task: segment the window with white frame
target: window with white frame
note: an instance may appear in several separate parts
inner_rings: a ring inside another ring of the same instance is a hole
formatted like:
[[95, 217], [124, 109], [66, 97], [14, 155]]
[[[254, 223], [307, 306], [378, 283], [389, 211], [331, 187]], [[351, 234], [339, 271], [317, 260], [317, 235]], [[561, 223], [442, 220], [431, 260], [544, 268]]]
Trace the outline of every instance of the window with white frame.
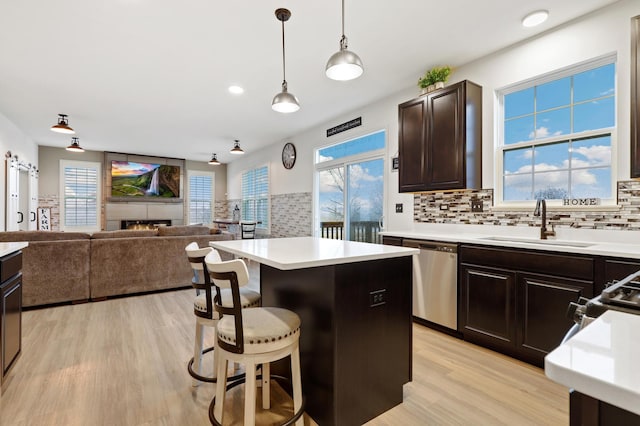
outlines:
[[210, 172], [188, 171], [188, 220], [189, 224], [198, 224], [196, 223], [208, 224], [212, 222], [215, 204], [215, 195], [214, 191], [215, 185], [215, 174]]
[[62, 230], [85, 231], [100, 231], [101, 193], [101, 163], [95, 162], [60, 160], [60, 179], [61, 185], [60, 222]]
[[615, 145], [616, 116], [615, 57], [606, 57], [506, 89], [498, 93], [501, 106], [500, 134], [497, 157], [499, 182], [497, 182], [498, 201], [507, 204], [539, 199], [556, 200], [575, 198], [599, 198], [604, 205], [614, 203], [614, 172], [612, 168], [612, 149]]
[[269, 196], [269, 174], [267, 165], [258, 168], [246, 171], [242, 173], [242, 215], [241, 219], [244, 221], [254, 221], [259, 222], [256, 228], [264, 229], [268, 229], [269, 225], [269, 211], [270, 207]]

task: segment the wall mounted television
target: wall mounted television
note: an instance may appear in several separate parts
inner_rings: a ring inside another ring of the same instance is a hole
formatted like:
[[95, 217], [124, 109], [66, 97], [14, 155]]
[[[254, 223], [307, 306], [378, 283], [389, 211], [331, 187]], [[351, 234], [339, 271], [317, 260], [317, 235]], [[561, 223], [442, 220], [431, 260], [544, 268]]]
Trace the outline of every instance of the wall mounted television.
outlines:
[[111, 163], [111, 197], [127, 197], [151, 199], [175, 199], [180, 198], [180, 166], [165, 165], [150, 163], [142, 163], [126, 161], [119, 161], [113, 160]]

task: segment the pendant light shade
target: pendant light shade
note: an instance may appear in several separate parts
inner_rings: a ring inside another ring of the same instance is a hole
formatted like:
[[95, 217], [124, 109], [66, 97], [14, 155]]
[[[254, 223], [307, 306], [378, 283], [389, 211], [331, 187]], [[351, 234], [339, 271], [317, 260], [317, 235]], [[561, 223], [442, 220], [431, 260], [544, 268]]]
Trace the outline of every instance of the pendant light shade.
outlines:
[[67, 146], [66, 149], [67, 150], [73, 152], [84, 152], [84, 150], [79, 144], [79, 138], [77, 137], [72, 137], [72, 141], [71, 145]]
[[208, 164], [213, 165], [219, 165], [221, 164], [219, 160], [218, 161], [217, 156], [214, 152], [211, 159], [212, 160], [209, 160]]
[[357, 54], [348, 50], [348, 43], [347, 38], [344, 33], [344, 0], [342, 0], [342, 36], [340, 40], [340, 50], [336, 53], [332, 55], [327, 63], [325, 72], [328, 78], [335, 80], [345, 81], [354, 79], [363, 74], [364, 70], [363, 63]]
[[292, 94], [288, 92], [288, 88], [286, 79], [285, 46], [284, 23], [290, 18], [291, 12], [287, 9], [281, 8], [274, 11], [277, 18], [282, 24], [282, 43], [283, 73], [282, 92], [278, 93], [273, 99], [272, 104], [272, 110], [283, 113], [289, 113], [297, 111], [300, 107], [298, 99]]
[[296, 96], [288, 92], [287, 87], [287, 82], [283, 80], [282, 87], [282, 92], [278, 93], [274, 98], [272, 102], [272, 109], [278, 112], [283, 113], [289, 113], [294, 112], [300, 109], [299, 101]]
[[234, 142], [234, 146], [230, 151], [231, 154], [240, 155], [240, 154], [244, 154], [244, 151], [240, 148], [239, 144], [239, 140], [236, 139]]
[[57, 124], [51, 127], [51, 130], [55, 132], [67, 134], [75, 134], [75, 132], [68, 124], [68, 120], [67, 115], [63, 114], [58, 114], [58, 119]]

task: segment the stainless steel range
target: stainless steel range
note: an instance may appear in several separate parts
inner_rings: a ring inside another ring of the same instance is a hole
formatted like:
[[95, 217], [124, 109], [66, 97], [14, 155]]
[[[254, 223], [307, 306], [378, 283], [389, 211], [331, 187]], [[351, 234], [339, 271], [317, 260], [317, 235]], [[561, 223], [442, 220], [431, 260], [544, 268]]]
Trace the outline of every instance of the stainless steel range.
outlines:
[[576, 302], [570, 303], [567, 314], [576, 324], [566, 335], [564, 340], [568, 339], [580, 329], [585, 326], [606, 311], [610, 309], [633, 314], [640, 314], [640, 270], [631, 274], [619, 281], [614, 281], [608, 284], [601, 294], [591, 299], [581, 298]]

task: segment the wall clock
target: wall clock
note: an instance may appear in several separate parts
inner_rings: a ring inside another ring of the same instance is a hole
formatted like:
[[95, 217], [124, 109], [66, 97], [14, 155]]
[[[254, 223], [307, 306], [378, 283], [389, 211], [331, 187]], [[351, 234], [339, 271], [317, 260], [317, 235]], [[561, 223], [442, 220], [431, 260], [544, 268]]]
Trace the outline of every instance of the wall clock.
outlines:
[[283, 165], [286, 169], [290, 169], [294, 166], [296, 158], [296, 153], [295, 146], [291, 143], [286, 143], [283, 148], [282, 153], [282, 161]]

